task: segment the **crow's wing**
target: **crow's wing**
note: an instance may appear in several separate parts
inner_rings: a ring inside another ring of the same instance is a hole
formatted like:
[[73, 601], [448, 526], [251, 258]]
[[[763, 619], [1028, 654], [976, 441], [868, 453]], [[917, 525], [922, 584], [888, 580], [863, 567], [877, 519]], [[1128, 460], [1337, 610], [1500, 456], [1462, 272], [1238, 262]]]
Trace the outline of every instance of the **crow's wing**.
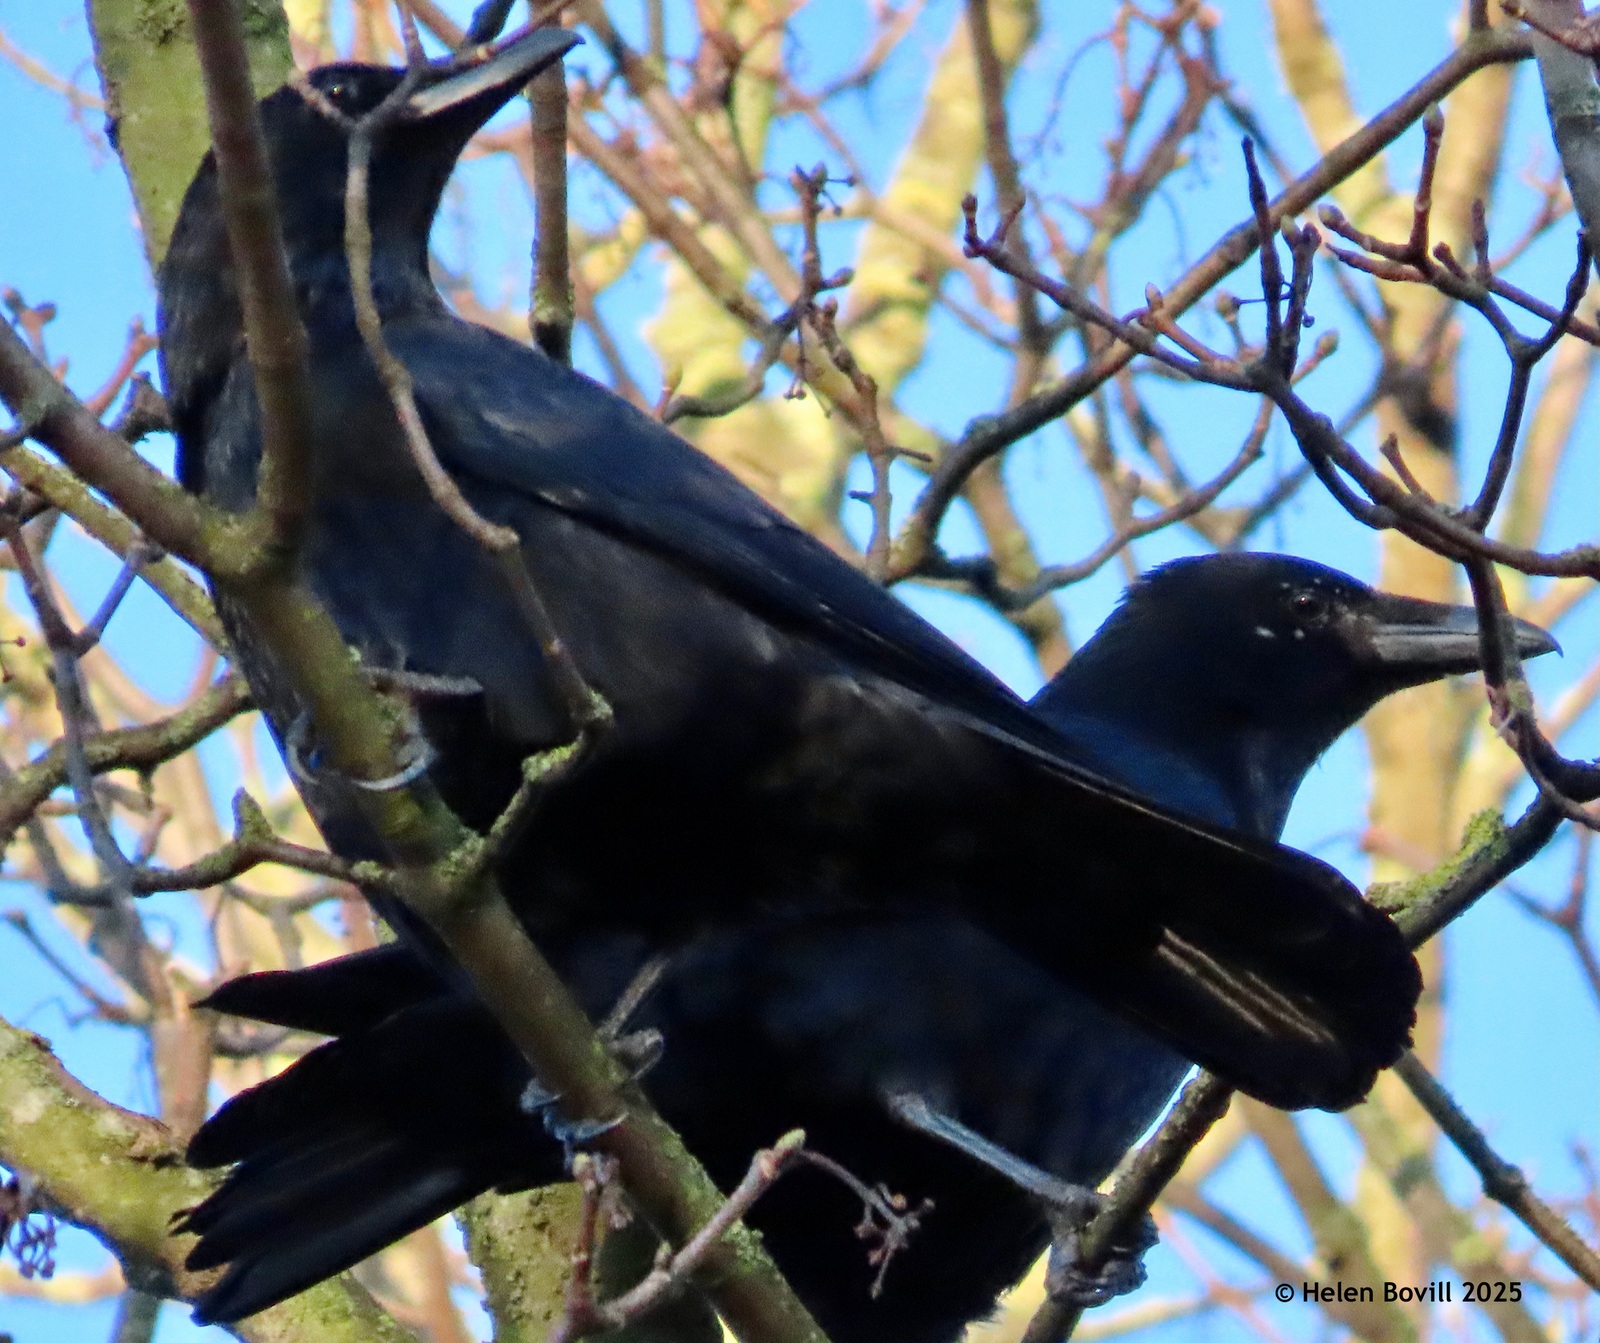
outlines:
[[889, 593], [770, 506], [690, 444], [600, 385], [480, 327], [433, 321], [424, 324], [394, 323], [389, 341], [416, 378], [418, 398], [440, 456], [453, 472], [511, 487], [682, 566], [774, 624], [815, 640], [861, 670], [873, 672], [1025, 740], [1052, 741], [1052, 735], [1001, 682]]

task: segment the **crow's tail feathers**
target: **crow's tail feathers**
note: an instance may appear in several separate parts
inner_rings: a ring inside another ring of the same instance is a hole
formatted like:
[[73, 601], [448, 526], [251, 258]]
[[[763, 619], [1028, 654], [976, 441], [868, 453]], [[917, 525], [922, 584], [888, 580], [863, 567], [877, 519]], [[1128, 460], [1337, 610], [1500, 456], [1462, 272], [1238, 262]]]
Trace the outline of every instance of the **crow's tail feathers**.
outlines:
[[1164, 1022], [1180, 1022], [1182, 1033], [1164, 1032], [1201, 1063], [1248, 1093], [1281, 1108], [1343, 1109], [1365, 1098], [1380, 1070], [1391, 1066], [1410, 1044], [1421, 973], [1396, 924], [1365, 901], [1330, 869], [1323, 869], [1325, 900], [1308, 899], [1320, 876], [1306, 858], [1304, 879], [1293, 896], [1254, 916], [1248, 903], [1236, 910], [1234, 921], [1208, 920], [1203, 933], [1185, 920], [1173, 920], [1156, 947], [1140, 1015], [1155, 1009]]
[[1035, 796], [1034, 819], [1057, 838], [1056, 862], [1041, 872], [1034, 849], [1017, 844], [1012, 852], [1031, 856], [985, 886], [986, 901], [970, 915], [1028, 956], [1083, 985], [1110, 1006], [1240, 1089], [1277, 1107], [1341, 1109], [1359, 1101], [1409, 1044], [1422, 978], [1398, 927], [1331, 867], [1294, 849], [1164, 815], [1156, 825], [1070, 778], [1071, 807], [1059, 797], [1059, 777]]
[[252, 973], [230, 980], [195, 1005], [237, 1017], [321, 1035], [345, 1036], [373, 1028], [395, 1013], [445, 993], [446, 984], [402, 943], [393, 943], [342, 956], [300, 969]]
[[[527, 1068], [481, 1008], [443, 996], [397, 1011], [370, 1027], [323, 1045], [278, 1076], [229, 1100], [196, 1134], [187, 1153], [192, 1165], [208, 1167], [237, 1163], [218, 1190], [178, 1218], [175, 1229], [200, 1236], [186, 1263], [196, 1271], [228, 1264], [225, 1274], [195, 1305], [196, 1321], [229, 1323], [260, 1311], [356, 1263], [486, 1190], [522, 1188], [562, 1178], [560, 1149], [517, 1105]], [[293, 1014], [294, 994], [281, 995], [271, 976], [258, 975], [254, 984], [215, 996], [236, 1012], [254, 995], [271, 1019], [271, 999]], [[461, 1096], [484, 1097], [486, 1085], [503, 1092], [491, 1104], [458, 1105]]]

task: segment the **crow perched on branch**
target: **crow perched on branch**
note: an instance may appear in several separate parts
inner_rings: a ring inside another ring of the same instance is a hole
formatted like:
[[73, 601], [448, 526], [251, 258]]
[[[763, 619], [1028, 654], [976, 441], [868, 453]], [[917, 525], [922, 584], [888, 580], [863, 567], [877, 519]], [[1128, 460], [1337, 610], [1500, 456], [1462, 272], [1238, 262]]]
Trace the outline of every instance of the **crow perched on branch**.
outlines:
[[[906, 1095], [1053, 1178], [1093, 1188], [1161, 1111], [1191, 1065], [1182, 1057], [1048, 976], [966, 920], [935, 914], [899, 916], [865, 927], [769, 919], [702, 937], [677, 954], [629, 1024], [659, 1030], [665, 1050], [643, 1086], [724, 1188], [737, 1184], [753, 1152], [793, 1126], [864, 1180], [935, 1205], [871, 1296], [874, 1271], [852, 1229], [859, 1211], [842, 1185], [803, 1169], [785, 1178], [749, 1217], [834, 1343], [946, 1343], [1020, 1277], [1049, 1240], [1045, 1213], [1026, 1187], [939, 1135], [904, 1125]], [[272, 1080], [231, 1100], [196, 1136], [190, 1158], [203, 1166], [239, 1163], [222, 1189], [191, 1215], [198, 1266], [233, 1265], [200, 1309], [206, 1318], [236, 1319], [362, 1258], [486, 1188], [530, 1187], [563, 1178], [560, 1149], [517, 1104], [530, 1074], [488, 1014], [397, 945], [300, 970], [250, 975], [223, 987], [206, 1004], [217, 1010], [338, 1037]], [[1225, 555], [1176, 562], [1150, 574], [1032, 704], [1092, 767], [1192, 816], [1275, 839], [1308, 767], [1366, 710], [1393, 690], [1473, 669], [1479, 657], [1474, 612], [1383, 594], [1316, 564], [1273, 555]], [[642, 940], [591, 936], [550, 948], [594, 1016], [603, 1016], [649, 952]], [[1550, 637], [1525, 624], [1517, 632], [1524, 657], [1551, 650]]]
[[[1171, 812], [1086, 769], [1061, 735], [931, 627], [668, 430], [584, 376], [449, 313], [427, 273], [427, 234], [453, 161], [475, 129], [572, 39], [543, 29], [520, 38], [484, 65], [438, 78], [413, 96], [375, 144], [370, 168], [371, 276], [388, 348], [406, 367], [437, 459], [480, 515], [522, 537], [521, 559], [584, 677], [612, 706], [615, 723], [546, 799], [497, 874], [536, 941], [613, 932], [665, 949], [707, 929], [785, 912], [849, 921], [925, 909], [969, 920], [1054, 981], [1073, 985], [1251, 1094], [1284, 1106], [1351, 1104], [1406, 1044], [1420, 982], [1396, 928], [1332, 869], [1300, 853]], [[569, 740], [569, 714], [500, 568], [430, 495], [358, 333], [343, 237], [347, 128], [291, 87], [261, 104], [291, 271], [310, 343], [315, 502], [299, 568], [367, 667], [458, 687], [418, 701], [415, 715], [439, 756], [429, 780], [469, 826], [486, 829], [514, 792], [526, 757]], [[163, 372], [177, 430], [182, 482], [228, 509], [250, 506], [260, 457], [259, 416], [213, 164], [205, 163], [187, 194], [159, 280]], [[222, 588], [218, 598], [238, 662], [282, 741], [303, 715], [285, 673]], [[344, 781], [327, 771], [303, 779], [305, 796], [333, 848], [350, 856], [382, 856]], [[343, 64], [311, 76], [320, 98], [348, 118], [375, 108], [401, 81], [399, 71]]]

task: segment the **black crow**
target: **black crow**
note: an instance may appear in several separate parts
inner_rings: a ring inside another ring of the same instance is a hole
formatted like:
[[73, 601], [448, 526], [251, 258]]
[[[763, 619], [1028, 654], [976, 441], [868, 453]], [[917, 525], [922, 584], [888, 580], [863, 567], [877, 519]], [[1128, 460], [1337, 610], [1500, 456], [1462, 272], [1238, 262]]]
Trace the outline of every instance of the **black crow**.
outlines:
[[[1050, 1227], [1027, 1179], [963, 1149], [966, 1133], [1055, 1179], [1093, 1187], [1160, 1112], [1191, 1065], [1186, 1059], [1053, 978], [968, 921], [935, 913], [860, 926], [775, 918], [704, 936], [677, 954], [632, 1023], [662, 1032], [665, 1052], [643, 1085], [725, 1189], [739, 1181], [752, 1152], [792, 1126], [864, 1179], [935, 1205], [872, 1297], [874, 1270], [853, 1230], [859, 1211], [845, 1187], [806, 1170], [786, 1178], [751, 1214], [778, 1262], [835, 1343], [946, 1343], [1020, 1277], [1047, 1242]], [[397, 945], [304, 970], [245, 976], [209, 1000], [215, 1009], [339, 1037], [273, 1080], [232, 1100], [197, 1135], [190, 1158], [203, 1166], [241, 1163], [188, 1224], [202, 1235], [196, 1266], [233, 1265], [201, 1307], [203, 1317], [233, 1320], [354, 1262], [486, 1188], [520, 1188], [562, 1178], [559, 1148], [518, 1104], [530, 1074], [488, 1015]], [[1275, 839], [1306, 769], [1365, 710], [1394, 690], [1474, 668], [1479, 657], [1473, 612], [1382, 594], [1322, 566], [1275, 555], [1230, 555], [1175, 562], [1150, 575], [1033, 703], [1089, 766], [1197, 818]], [[591, 1011], [601, 1017], [650, 953], [644, 939], [595, 936], [549, 948]], [[1554, 647], [1542, 632], [1523, 624], [1518, 639], [1528, 657]], [[908, 1130], [908, 1097], [933, 1121]], [[956, 1145], [938, 1138], [945, 1121], [954, 1121]]]

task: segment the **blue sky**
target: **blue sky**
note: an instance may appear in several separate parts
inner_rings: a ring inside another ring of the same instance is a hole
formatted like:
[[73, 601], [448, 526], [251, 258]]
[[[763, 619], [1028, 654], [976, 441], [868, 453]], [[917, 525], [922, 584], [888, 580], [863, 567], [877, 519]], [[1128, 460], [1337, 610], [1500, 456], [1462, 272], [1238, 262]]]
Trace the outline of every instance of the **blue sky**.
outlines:
[[[1551, 1195], [1579, 1188], [1569, 1144], [1577, 1137], [1595, 1145], [1600, 1076], [1595, 1007], [1558, 940], [1497, 894], [1449, 934], [1447, 1081], [1500, 1148]], [[70, 357], [69, 383], [88, 392], [117, 358], [130, 317], [155, 318], [126, 182], [93, 123], [74, 124], [62, 100], [0, 62], [0, 179], [9, 185], [0, 220], [0, 282], [60, 308], [49, 335], [55, 355]], [[1115, 272], [1115, 307], [1134, 307], [1148, 279], [1162, 285], [1244, 213], [1237, 135], [1214, 115], [1196, 144], [1194, 157], [1138, 225]], [[5, 927], [0, 930], [0, 1016], [50, 1036], [68, 1066], [113, 1100], [148, 1108], [152, 1097], [136, 1041], [126, 1032], [93, 1023], [73, 1025], [64, 989]], [[1330, 0], [1327, 20], [1346, 45], [1358, 106], [1370, 113], [1388, 102], [1447, 51], [1453, 7], [1435, 0], [1396, 7], [1377, 25], [1368, 4]], [[1070, 560], [1094, 546], [1103, 521], [1059, 426], [1017, 447], [1006, 470], [1044, 558]], [[845, 100], [837, 116], [870, 171], [881, 175], [917, 106], [929, 63], [960, 10], [951, 0], [936, 0], [872, 93]], [[903, 390], [906, 407], [950, 435], [999, 401], [1005, 367], [999, 356], [945, 317], [935, 319], [931, 356]], [[1048, 201], [1084, 200], [1099, 182], [1100, 120], [1111, 68], [1104, 47], [1087, 52], [1067, 86], [1055, 137], [1024, 165], [1030, 186]], [[1286, 835], [1362, 879], [1365, 863], [1354, 845], [1366, 796], [1363, 749], [1353, 733], [1312, 773]], [[1220, 35], [1226, 66], [1291, 162], [1304, 167], [1316, 157], [1273, 64], [1263, 0], [1229, 6]], [[500, 165], [484, 164], [467, 174], [472, 199], [487, 203], [472, 233], [475, 274], [486, 297], [525, 287], [528, 211]], [[138, 593], [113, 623], [109, 640], [156, 696], [174, 697], [189, 680], [195, 654], [192, 640], [148, 593]], [[1376, 566], [1375, 540], [1314, 488], [1305, 489], [1256, 543], [1296, 551], [1371, 578]], [[1254, 408], [1241, 398], [1169, 387], [1154, 397], [1196, 473], [1231, 456]], [[94, 88], [82, 6], [53, 1], [0, 5], [0, 27], [22, 49]], [[915, 590], [906, 598], [1026, 694], [1040, 676], [1010, 628], [970, 601]], [[1080, 3], [1062, 8], [1020, 73], [1013, 116], [1023, 138], [1040, 123], [1062, 57], [1108, 21], [1109, 3]], [[1492, 444], [1505, 378], [1504, 360], [1481, 322], [1468, 320], [1462, 415], [1463, 472], [1470, 479]], [[1500, 234], [1509, 239], [1534, 209], [1534, 195], [1517, 180], [1528, 166], [1548, 173], [1553, 159], [1532, 70], [1521, 71], [1508, 136]], [[817, 0], [799, 19], [801, 69], [819, 79], [852, 62], [864, 32], [863, 8], [849, 0]], [[1593, 537], [1600, 484], [1592, 404], [1578, 429], [1582, 445], [1555, 508], [1549, 540], [1558, 545]], [[1346, 350], [1311, 385], [1317, 404], [1336, 415], [1363, 392], [1372, 368], [1346, 313], [1325, 281], [1312, 304], [1322, 326], [1346, 327]], [[68, 1311], [0, 1298], [0, 1325], [22, 1343], [107, 1337], [111, 1305]], [[660, 381], [640, 328], [660, 296], [647, 266], [607, 295], [605, 309], [647, 393]], [[1232, 1204], [1303, 1250], [1292, 1216], [1257, 1163], [1245, 1159], [1224, 1176]], [[1523, 259], [1513, 279], [1557, 301], [1571, 260], [1570, 228], [1564, 225]], [[1114, 563], [1061, 597], [1075, 639], [1091, 631], [1118, 596], [1122, 573]], [[1535, 668], [1536, 689], [1562, 686], [1598, 654], [1592, 609], [1562, 631], [1566, 661]], [[88, 606], [113, 571], [104, 559], [67, 543], [58, 558], [68, 585]], [[1570, 877], [1570, 844], [1521, 875], [1522, 888], [1554, 902]], [[1343, 1121], [1315, 1116], [1308, 1126], [1346, 1181], [1354, 1175]], [[1143, 566], [1194, 549], [1187, 535], [1169, 531], [1137, 548]], [[1410, 134], [1388, 156], [1392, 180], [1408, 185], [1420, 155], [1420, 133]], [[1179, 1291], [1189, 1279], [1167, 1251], [1151, 1256], [1155, 1291]], [[172, 1306], [163, 1315], [160, 1343], [209, 1337]], [[64, 1266], [95, 1267], [104, 1253], [81, 1234], [63, 1241]], [[775, 163], [814, 162], [817, 146], [787, 131]], [[854, 234], [843, 224], [825, 234], [829, 265], [846, 264]], [[1600, 752], [1593, 711], [1568, 743], [1576, 755]], [[1267, 469], [1293, 461], [1294, 446], [1280, 426], [1269, 441]], [[956, 554], [971, 548], [971, 521], [956, 515], [943, 539]], [[0, 905], [41, 913], [35, 894], [5, 883]], [[1473, 1181], [1450, 1153], [1442, 1159], [1453, 1189], [1465, 1196]], [[599, 72], [604, 60], [591, 44], [572, 63]], [[1195, 1328], [1230, 1333], [1238, 1328], [1220, 1317]], [[1251, 292], [1250, 272], [1234, 276], [1231, 289]]]

